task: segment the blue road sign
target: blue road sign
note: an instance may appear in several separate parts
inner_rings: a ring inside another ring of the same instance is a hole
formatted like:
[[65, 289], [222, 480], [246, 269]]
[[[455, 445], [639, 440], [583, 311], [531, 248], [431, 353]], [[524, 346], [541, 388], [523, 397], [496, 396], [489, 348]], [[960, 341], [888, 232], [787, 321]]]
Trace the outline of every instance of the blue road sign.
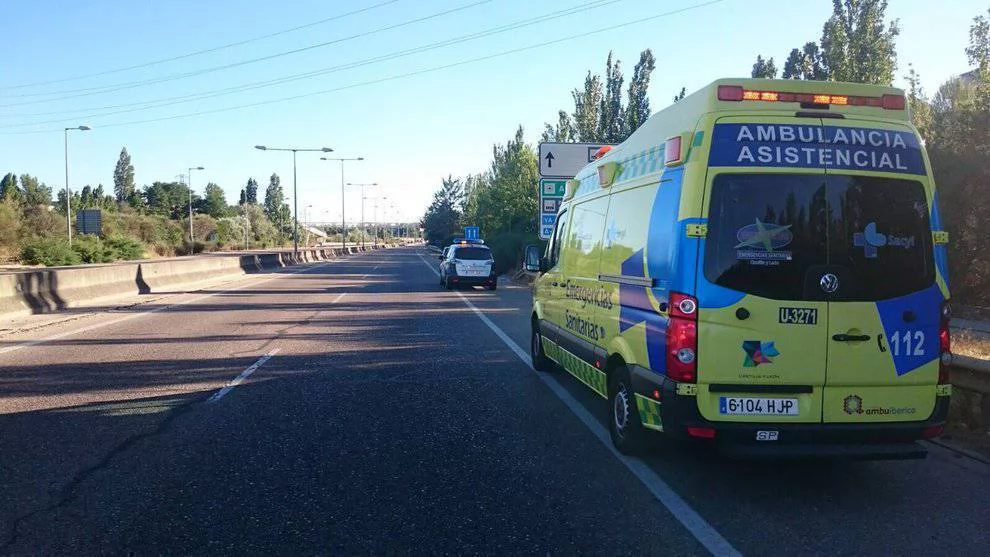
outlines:
[[466, 240], [480, 240], [480, 232], [479, 227], [475, 226], [466, 226], [464, 229], [464, 236]]

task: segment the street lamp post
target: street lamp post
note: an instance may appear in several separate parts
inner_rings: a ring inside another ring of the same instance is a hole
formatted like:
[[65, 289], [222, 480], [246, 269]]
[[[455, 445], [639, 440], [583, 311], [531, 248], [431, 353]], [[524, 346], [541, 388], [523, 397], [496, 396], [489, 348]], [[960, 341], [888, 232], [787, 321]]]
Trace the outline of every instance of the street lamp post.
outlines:
[[206, 169], [202, 166], [192, 167], [188, 168], [187, 179], [189, 206], [188, 204], [189, 217], [190, 251], [190, 255], [194, 253], [193, 217], [192, 198], [192, 170], [198, 170], [200, 171]]
[[321, 160], [328, 161], [339, 161], [341, 164], [341, 192], [342, 204], [341, 211], [342, 233], [342, 244], [345, 251], [346, 249], [346, 234], [347, 230], [346, 226], [345, 203], [345, 195], [344, 162], [349, 161], [363, 161], [364, 157], [344, 158], [337, 158], [321, 157]]
[[366, 198], [364, 194], [364, 188], [378, 186], [377, 182], [373, 183], [347, 183], [348, 186], [357, 186], [361, 188], [361, 226], [362, 230], [361, 245], [363, 250], [365, 246], [365, 238], [367, 231], [366, 223], [364, 213], [364, 202]]
[[297, 182], [297, 173], [296, 156], [297, 152], [319, 152], [328, 153], [334, 150], [327, 147], [311, 149], [307, 148], [273, 148], [262, 145], [256, 145], [255, 149], [266, 151], [290, 151], [293, 155], [293, 207], [294, 229], [293, 237], [294, 245], [294, 254], [298, 255], [298, 205]]
[[72, 244], [71, 221], [71, 210], [69, 180], [68, 144], [68, 131], [76, 130], [83, 131], [88, 131], [92, 128], [86, 125], [82, 125], [75, 127], [69, 127], [64, 129], [64, 142], [65, 164], [65, 184], [67, 236], [70, 248]]

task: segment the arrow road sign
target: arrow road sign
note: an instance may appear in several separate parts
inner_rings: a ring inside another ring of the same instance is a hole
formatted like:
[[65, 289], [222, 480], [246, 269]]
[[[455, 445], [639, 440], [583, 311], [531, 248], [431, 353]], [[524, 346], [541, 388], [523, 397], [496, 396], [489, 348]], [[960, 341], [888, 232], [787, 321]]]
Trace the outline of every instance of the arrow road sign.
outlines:
[[581, 168], [594, 160], [594, 154], [605, 144], [583, 143], [540, 143], [539, 147], [540, 175], [545, 178], [573, 178]]
[[585, 166], [594, 160], [594, 155], [605, 144], [544, 142], [539, 144], [539, 158], [541, 179], [539, 184], [541, 224], [540, 229], [540, 238], [545, 240], [551, 237], [556, 222], [556, 216], [565, 193], [567, 180], [572, 178]]

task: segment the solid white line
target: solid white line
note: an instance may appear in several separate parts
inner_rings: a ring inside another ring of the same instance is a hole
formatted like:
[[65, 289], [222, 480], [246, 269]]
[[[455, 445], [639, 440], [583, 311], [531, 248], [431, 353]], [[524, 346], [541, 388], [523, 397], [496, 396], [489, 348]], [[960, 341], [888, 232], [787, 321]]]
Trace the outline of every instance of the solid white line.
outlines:
[[0, 355], [16, 351], [21, 349], [46, 343], [93, 330], [118, 324], [135, 318], [157, 313], [168, 309], [185, 305], [218, 295], [236, 291], [255, 286], [260, 285], [283, 276], [297, 274], [329, 266], [329, 263], [313, 267], [308, 267], [301, 270], [285, 273], [278, 273], [262, 280], [192, 298], [187, 300], [170, 304], [142, 312], [129, 314], [118, 319], [94, 324], [43, 338], [24, 342], [19, 344], [0, 349]]
[[[548, 374], [533, 370], [537, 375], [611, 453], [630, 470], [694, 537], [714, 555], [723, 556], [737, 556], [742, 555], [692, 508], [652, 469], [641, 459], [624, 455], [617, 450], [611, 442], [608, 432], [558, 381]], [[523, 362], [532, 369], [531, 355], [520, 347], [465, 296], [460, 291], [454, 291], [460, 298], [503, 343]], [[422, 255], [417, 254], [422, 261], [438, 277], [439, 273]]]
[[233, 380], [221, 389], [212, 395], [207, 401], [209, 403], [216, 403], [253, 373], [273, 356], [278, 353], [280, 349], [276, 348], [267, 353], [254, 363], [243, 371]]

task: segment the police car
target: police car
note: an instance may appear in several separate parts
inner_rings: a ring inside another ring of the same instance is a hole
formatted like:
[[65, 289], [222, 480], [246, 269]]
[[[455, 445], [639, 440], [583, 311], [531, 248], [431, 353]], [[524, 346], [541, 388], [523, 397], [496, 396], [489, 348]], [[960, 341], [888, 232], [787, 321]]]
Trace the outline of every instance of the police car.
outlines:
[[448, 289], [452, 289], [456, 286], [483, 286], [490, 290], [495, 290], [497, 286], [497, 278], [494, 272], [494, 260], [490, 249], [481, 240], [461, 240], [446, 248], [440, 256], [440, 285]]

